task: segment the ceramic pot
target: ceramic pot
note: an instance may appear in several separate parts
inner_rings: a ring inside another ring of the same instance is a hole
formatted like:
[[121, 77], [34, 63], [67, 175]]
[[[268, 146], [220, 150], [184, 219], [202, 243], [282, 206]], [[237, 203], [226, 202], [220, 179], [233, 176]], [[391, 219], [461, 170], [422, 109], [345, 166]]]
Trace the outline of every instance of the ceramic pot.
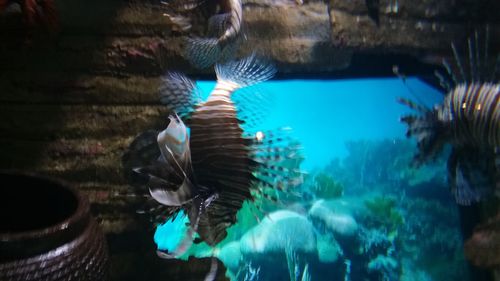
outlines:
[[0, 172], [0, 281], [65, 280], [94, 280], [98, 281], [106, 279], [108, 255], [105, 239], [96, 222], [91, 215], [87, 199], [67, 184], [54, 180], [33, 175], [5, 172]]

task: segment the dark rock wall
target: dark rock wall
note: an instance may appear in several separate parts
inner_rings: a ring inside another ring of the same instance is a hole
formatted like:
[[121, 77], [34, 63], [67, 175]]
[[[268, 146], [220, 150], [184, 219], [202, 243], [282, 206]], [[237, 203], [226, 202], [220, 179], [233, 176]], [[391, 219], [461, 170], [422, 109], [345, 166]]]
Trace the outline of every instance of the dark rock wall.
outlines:
[[[158, 103], [157, 92], [160, 74], [167, 69], [181, 70], [200, 77], [213, 77], [210, 70], [195, 70], [182, 55], [184, 34], [177, 32], [159, 10], [143, 1], [107, 0], [56, 0], [60, 28], [50, 31], [42, 25], [26, 26], [16, 6], [0, 13], [0, 168], [27, 170], [64, 179], [76, 185], [89, 196], [95, 213], [109, 237], [112, 251], [115, 255], [113, 280], [134, 280], [135, 273], [148, 266], [165, 274], [164, 264], [155, 260], [151, 233], [140, 223], [130, 206], [133, 200], [121, 167], [121, 158], [128, 145], [136, 135], [145, 130], [162, 127], [168, 111]], [[244, 22], [247, 39], [240, 48], [240, 55], [255, 51], [265, 54], [277, 63], [280, 78], [314, 75], [327, 76], [331, 78], [390, 75], [393, 64], [405, 65], [407, 73], [427, 75], [435, 69], [428, 63], [436, 63], [441, 56], [450, 56], [449, 43], [453, 40], [463, 40], [476, 25], [487, 23], [491, 25], [493, 49], [499, 50], [500, 1], [450, 0], [379, 0], [354, 0], [306, 1], [300, 6], [271, 6], [272, 1], [248, 0], [244, 7]], [[193, 32], [204, 33], [200, 25], [193, 27]], [[206, 270], [206, 264], [200, 264], [200, 272]]]

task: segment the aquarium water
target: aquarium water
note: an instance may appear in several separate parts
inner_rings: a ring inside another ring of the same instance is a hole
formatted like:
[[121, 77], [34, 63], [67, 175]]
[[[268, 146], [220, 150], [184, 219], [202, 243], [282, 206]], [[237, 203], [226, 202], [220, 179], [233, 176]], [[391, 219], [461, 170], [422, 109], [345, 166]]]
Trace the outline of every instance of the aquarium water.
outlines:
[[[202, 243], [194, 243], [181, 259], [187, 260], [189, 256], [201, 258], [216, 257], [223, 263], [226, 277], [232, 280], [399, 280], [411, 281], [446, 280], [468, 280], [468, 271], [463, 255], [458, 209], [448, 189], [446, 181], [446, 154], [430, 164], [417, 167], [411, 164], [417, 143], [405, 136], [406, 128], [398, 119], [410, 110], [396, 101], [399, 96], [415, 100], [429, 108], [442, 101], [444, 94], [416, 78], [410, 78], [405, 81], [395, 78], [379, 79], [337, 80], [274, 80], [252, 87], [241, 94], [252, 95], [252, 91], [261, 93], [255, 102], [262, 102], [262, 96], [266, 97], [266, 112], [261, 125], [263, 131], [289, 126], [292, 136], [300, 143], [303, 160], [299, 168], [304, 174], [303, 181], [291, 190], [276, 193], [274, 201], [259, 197], [253, 202], [247, 202], [239, 212], [237, 223], [228, 229], [228, 236], [215, 247]], [[155, 241], [159, 247], [168, 247], [168, 231], [182, 228], [170, 226], [176, 222], [172, 220], [156, 230]], [[204, 94], [210, 93], [215, 84], [213, 81], [200, 81], [196, 83]]]

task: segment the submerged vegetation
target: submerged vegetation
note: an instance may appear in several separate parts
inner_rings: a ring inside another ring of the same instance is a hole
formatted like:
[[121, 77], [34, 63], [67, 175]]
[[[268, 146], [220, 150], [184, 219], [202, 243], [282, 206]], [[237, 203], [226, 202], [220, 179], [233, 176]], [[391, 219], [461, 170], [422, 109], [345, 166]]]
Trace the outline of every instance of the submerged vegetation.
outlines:
[[368, 213], [371, 220], [370, 221], [386, 229], [390, 232], [397, 231], [398, 227], [404, 223], [404, 219], [400, 212], [396, 208], [396, 199], [393, 197], [388, 197], [379, 196], [371, 198], [364, 200], [365, 207], [368, 209]]
[[316, 198], [329, 199], [337, 198], [342, 196], [344, 191], [344, 186], [339, 182], [334, 180], [333, 177], [323, 172], [321, 172], [314, 176], [314, 183], [312, 187], [311, 186], [312, 191], [316, 197]]

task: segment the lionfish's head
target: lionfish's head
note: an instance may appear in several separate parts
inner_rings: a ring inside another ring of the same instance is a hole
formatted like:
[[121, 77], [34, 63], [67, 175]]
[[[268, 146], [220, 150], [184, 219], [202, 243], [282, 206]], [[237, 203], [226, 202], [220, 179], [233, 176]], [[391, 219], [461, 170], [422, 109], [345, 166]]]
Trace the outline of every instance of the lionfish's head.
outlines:
[[186, 154], [189, 150], [189, 140], [188, 133], [187, 129], [185, 125], [180, 119], [177, 114], [169, 116], [170, 123], [167, 128], [158, 135], [158, 143], [166, 143], [172, 152], [176, 157], [181, 157]]

